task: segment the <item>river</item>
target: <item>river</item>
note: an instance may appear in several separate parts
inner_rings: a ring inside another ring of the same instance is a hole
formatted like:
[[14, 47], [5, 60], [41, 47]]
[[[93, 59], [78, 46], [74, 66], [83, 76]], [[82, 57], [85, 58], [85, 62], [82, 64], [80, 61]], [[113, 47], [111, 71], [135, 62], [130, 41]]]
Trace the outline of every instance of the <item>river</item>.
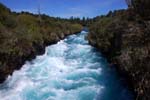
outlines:
[[62, 40], [56, 44], [46, 47], [46, 51], [44, 55], [37, 56], [34, 60], [26, 62], [20, 70], [14, 72], [12, 76], [9, 76], [6, 82], [0, 85], [0, 100], [133, 100], [132, 92], [128, 90], [126, 86], [124, 86], [120, 78], [117, 74], [115, 69], [109, 67], [106, 59], [93, 47], [89, 45], [87, 40], [84, 39], [87, 34], [88, 33], [83, 31], [75, 35], [68, 36], [66, 39]]

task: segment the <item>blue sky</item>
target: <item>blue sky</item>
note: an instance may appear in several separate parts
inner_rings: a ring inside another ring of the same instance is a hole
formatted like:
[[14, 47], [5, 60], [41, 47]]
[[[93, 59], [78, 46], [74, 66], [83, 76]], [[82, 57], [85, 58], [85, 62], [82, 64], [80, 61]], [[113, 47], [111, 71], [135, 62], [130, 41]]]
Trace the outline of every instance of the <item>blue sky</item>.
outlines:
[[59, 17], [68, 18], [72, 16], [77, 17], [84, 17], [82, 16], [89, 17], [96, 17], [94, 16], [105, 14], [109, 12], [107, 11], [120, 9], [124, 8], [128, 8], [127, 7], [125, 3], [125, 0], [0, 0], [0, 2], [4, 4], [8, 7], [13, 11], [18, 11], [16, 12], [24, 11], [28, 11], [33, 13], [37, 13], [38, 11], [38, 4], [40, 4], [41, 8], [41, 12], [51, 16]]

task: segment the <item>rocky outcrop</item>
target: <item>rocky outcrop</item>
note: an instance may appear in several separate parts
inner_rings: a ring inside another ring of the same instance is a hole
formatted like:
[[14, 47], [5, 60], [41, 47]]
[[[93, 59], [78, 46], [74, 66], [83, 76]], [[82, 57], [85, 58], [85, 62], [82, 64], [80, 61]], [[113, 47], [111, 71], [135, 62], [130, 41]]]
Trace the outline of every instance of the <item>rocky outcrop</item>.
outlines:
[[108, 59], [110, 63], [115, 64], [117, 69], [118, 69], [119, 74], [126, 77], [127, 78], [130, 85], [134, 90], [136, 94], [136, 100], [150, 100], [150, 49], [150, 20], [145, 20], [143, 19], [131, 9], [127, 9], [129, 10], [124, 10], [116, 11], [106, 16], [101, 17], [94, 23], [90, 26], [90, 32], [87, 38], [88, 38], [90, 44], [98, 48]]

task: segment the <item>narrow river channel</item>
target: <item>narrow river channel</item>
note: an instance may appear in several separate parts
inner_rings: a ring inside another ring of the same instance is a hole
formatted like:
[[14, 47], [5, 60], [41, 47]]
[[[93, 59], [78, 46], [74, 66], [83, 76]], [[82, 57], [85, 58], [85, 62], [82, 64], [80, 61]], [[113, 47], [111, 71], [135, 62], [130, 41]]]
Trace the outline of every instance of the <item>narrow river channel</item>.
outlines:
[[89, 45], [87, 40], [84, 39], [87, 34], [88, 33], [83, 31], [75, 35], [68, 36], [66, 39], [62, 40], [56, 44], [46, 47], [46, 51], [44, 55], [38, 56], [33, 60], [24, 64], [21, 70], [15, 71], [12, 76], [9, 76], [5, 83], [0, 86], [0, 100], [133, 100], [132, 94], [122, 83], [119, 77], [116, 73], [115, 69], [109, 68], [106, 59], [102, 57], [102, 55], [93, 47]]

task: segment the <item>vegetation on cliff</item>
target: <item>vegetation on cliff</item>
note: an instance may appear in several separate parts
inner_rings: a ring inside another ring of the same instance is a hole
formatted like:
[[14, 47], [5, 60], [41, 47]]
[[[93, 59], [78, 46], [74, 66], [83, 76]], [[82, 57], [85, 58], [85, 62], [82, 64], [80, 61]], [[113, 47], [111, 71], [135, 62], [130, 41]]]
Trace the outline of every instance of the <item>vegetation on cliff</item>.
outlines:
[[56, 18], [50, 17], [46, 15], [41, 15], [39, 18], [39, 15], [35, 15], [27, 12], [17, 13], [13, 12], [2, 4], [0, 4], [0, 82], [3, 82], [7, 77], [10, 74], [16, 69], [18, 69], [21, 67], [25, 60], [29, 60], [35, 57], [35, 55], [44, 53], [44, 50], [45, 46], [56, 42], [64, 38], [64, 36], [75, 33], [81, 31], [82, 27], [79, 23], [78, 25], [74, 20], [73, 22], [70, 20], [66, 19]]
[[150, 4], [149, 6], [150, 2], [149, 0], [126, 0], [126, 2], [129, 8], [133, 8], [133, 10], [137, 13], [144, 19], [150, 19], [150, 12], [149, 14], [150, 10], [150, 6], [149, 8]]
[[108, 15], [104, 16], [100, 16], [96, 17], [94, 22], [91, 24], [89, 29], [90, 33], [87, 37], [91, 45], [95, 46], [108, 57], [110, 62], [117, 65], [118, 69], [121, 73], [121, 74], [125, 74], [129, 79], [134, 88], [134, 90], [137, 94], [136, 100], [149, 100], [150, 98], [150, 68], [150, 14], [150, 1], [148, 0], [127, 0], [129, 7], [127, 10], [120, 10], [112, 12], [109, 12]]
[[35, 57], [35, 55], [44, 53], [44, 49], [47, 45], [55, 43], [61, 39], [62, 39], [67, 35], [78, 32], [82, 29], [82, 25], [89, 26], [90, 33], [87, 38], [92, 45], [100, 49], [102, 53], [103, 53], [108, 57], [110, 62], [117, 65], [118, 70], [123, 74], [129, 76], [132, 86], [133, 84], [134, 89], [137, 94], [136, 100], [150, 100], [150, 85], [149, 87], [150, 81], [150, 5], [150, 0], [126, 0], [129, 7], [127, 10], [110, 11], [107, 15], [99, 16], [92, 19], [85, 19], [84, 17], [82, 21], [78, 18], [63, 19], [50, 17], [44, 14], [40, 16], [35, 14], [32, 14], [27, 12], [23, 12], [19, 13], [13, 12], [2, 4], [0, 4], [0, 82], [3, 82], [7, 77], [10, 74], [16, 69], [18, 69], [21, 67], [25, 60], [29, 60]]

